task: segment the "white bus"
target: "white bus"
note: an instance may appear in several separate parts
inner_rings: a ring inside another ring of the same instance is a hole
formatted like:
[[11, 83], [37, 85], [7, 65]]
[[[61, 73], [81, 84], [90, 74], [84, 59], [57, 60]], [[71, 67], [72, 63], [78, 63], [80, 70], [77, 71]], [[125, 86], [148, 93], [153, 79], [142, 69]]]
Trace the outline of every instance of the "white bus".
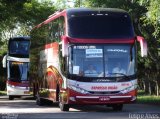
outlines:
[[29, 90], [30, 89], [29, 86], [29, 62], [30, 64], [29, 55], [30, 41], [30, 37], [12, 37], [14, 38], [10, 38], [8, 44], [8, 53], [4, 56], [3, 61], [3, 68], [7, 68], [7, 79], [6, 83], [7, 89], [7, 95], [9, 96], [9, 100], [13, 100], [15, 97], [19, 97], [25, 95], [30, 95]]

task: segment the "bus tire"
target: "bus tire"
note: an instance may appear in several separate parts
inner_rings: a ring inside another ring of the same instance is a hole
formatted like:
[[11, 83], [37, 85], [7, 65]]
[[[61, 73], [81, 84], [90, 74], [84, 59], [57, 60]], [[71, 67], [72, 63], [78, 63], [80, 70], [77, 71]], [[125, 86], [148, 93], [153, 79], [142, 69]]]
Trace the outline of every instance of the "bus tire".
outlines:
[[69, 105], [68, 104], [64, 104], [61, 102], [59, 102], [59, 106], [61, 111], [69, 111]]
[[37, 94], [36, 99], [36, 104], [40, 106], [43, 106], [44, 104], [44, 99], [40, 98], [39, 94]]
[[58, 96], [60, 96], [60, 92], [59, 85], [57, 85], [56, 90], [56, 101], [58, 102], [60, 97]]
[[67, 104], [62, 103], [60, 93], [59, 95], [59, 106], [61, 111], [69, 111], [69, 105]]
[[9, 100], [14, 100], [14, 97], [9, 95]]
[[115, 104], [113, 105], [112, 106], [113, 110], [116, 111], [122, 111], [123, 107], [123, 104]]

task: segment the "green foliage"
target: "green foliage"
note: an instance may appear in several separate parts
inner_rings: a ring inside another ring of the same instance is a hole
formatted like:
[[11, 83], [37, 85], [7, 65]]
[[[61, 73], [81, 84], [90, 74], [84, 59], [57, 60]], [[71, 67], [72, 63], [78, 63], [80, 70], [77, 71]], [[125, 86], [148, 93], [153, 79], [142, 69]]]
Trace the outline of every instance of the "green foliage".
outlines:
[[57, 0], [55, 4], [56, 9], [59, 10], [69, 8], [69, 5], [67, 3], [69, 2], [66, 0]]
[[154, 104], [160, 104], [160, 97], [158, 97], [155, 95], [149, 95], [145, 94], [145, 92], [141, 90], [139, 90], [138, 93], [137, 102], [140, 103], [145, 103], [149, 104], [147, 103]]
[[138, 102], [142, 103], [146, 103], [149, 104], [147, 103], [156, 104], [160, 104], [160, 97], [147, 95], [145, 96], [138, 96], [137, 101]]
[[0, 50], [0, 56], [2, 56], [7, 53], [7, 49], [6, 51], [7, 48], [4, 48]]
[[7, 92], [5, 91], [0, 91], [0, 96], [7, 95]]
[[155, 30], [153, 33], [153, 36], [158, 37], [160, 34], [160, 22], [159, 24], [160, 20], [160, 0], [151, 0], [149, 6], [146, 8], [148, 8], [148, 12], [147, 15], [149, 19], [147, 19], [148, 21], [148, 23], [150, 23], [154, 26]]
[[38, 0], [11, 0], [13, 1], [5, 0], [1, 0], [0, 3], [1, 7], [2, 17], [0, 20], [3, 21], [7, 22], [8, 21], [15, 22], [13, 25], [15, 25], [16, 22], [34, 25], [39, 23], [46, 19], [50, 14], [54, 13], [55, 9], [52, 2], [50, 1], [38, 2]]
[[22, 12], [21, 10], [20, 18], [19, 18], [22, 23], [27, 23], [29, 25], [35, 25], [40, 23], [46, 19], [47, 19], [48, 16], [54, 13], [55, 9], [56, 10], [51, 1], [45, 1], [40, 3], [36, 0], [31, 0], [33, 1], [24, 3], [23, 8]]
[[56, 9], [51, 1], [47, 0], [40, 2], [38, 2], [39, 0], [0, 0], [0, 41], [6, 41], [11, 37], [20, 35], [22, 36], [26, 35], [30, 35], [30, 30], [36, 25], [40, 23], [46, 19], [49, 15], [53, 14]]

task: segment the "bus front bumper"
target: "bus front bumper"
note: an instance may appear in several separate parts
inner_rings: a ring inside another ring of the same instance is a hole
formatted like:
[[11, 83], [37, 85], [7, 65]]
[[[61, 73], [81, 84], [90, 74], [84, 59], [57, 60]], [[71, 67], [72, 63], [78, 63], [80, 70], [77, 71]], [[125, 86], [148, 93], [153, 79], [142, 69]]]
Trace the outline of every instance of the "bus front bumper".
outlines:
[[30, 91], [28, 87], [20, 87], [7, 85], [7, 95], [21, 96], [30, 95]]
[[74, 101], [78, 104], [104, 104], [119, 103], [130, 103], [135, 101], [136, 99], [136, 97], [135, 96], [131, 97], [133, 96], [77, 96], [76, 95], [75, 100], [73, 100], [73, 97], [70, 97], [70, 99], [72, 102], [73, 103]]
[[136, 100], [135, 90], [132, 91], [128, 93], [123, 95], [124, 94], [114, 95], [89, 95], [75, 94], [75, 92], [70, 95], [68, 101], [69, 104], [121, 104], [134, 103]]

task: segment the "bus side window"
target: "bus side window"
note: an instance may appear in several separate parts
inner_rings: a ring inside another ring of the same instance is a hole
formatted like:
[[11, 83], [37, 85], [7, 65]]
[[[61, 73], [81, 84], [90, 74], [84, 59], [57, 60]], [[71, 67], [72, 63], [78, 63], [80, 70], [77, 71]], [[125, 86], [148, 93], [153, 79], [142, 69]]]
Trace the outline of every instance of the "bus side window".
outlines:
[[58, 27], [59, 23], [59, 19], [55, 19], [54, 21], [50, 22], [48, 27], [49, 31], [49, 40], [48, 38], [47, 43], [58, 42], [60, 41], [59, 36], [59, 25]]
[[59, 18], [59, 33], [61, 39], [61, 35], [62, 37], [65, 33], [65, 21], [63, 16]]
[[67, 57], [63, 57], [62, 54], [62, 45], [60, 45], [59, 48], [60, 48], [59, 51], [59, 58], [60, 68], [62, 72], [62, 73], [65, 77], [67, 74], [67, 64], [66, 66], [67, 61]]
[[58, 18], [49, 23], [48, 30], [49, 28], [49, 37], [47, 43], [58, 42], [62, 41], [61, 40], [61, 35], [62, 37], [65, 33], [65, 24], [64, 17], [59, 17], [61, 18]]

